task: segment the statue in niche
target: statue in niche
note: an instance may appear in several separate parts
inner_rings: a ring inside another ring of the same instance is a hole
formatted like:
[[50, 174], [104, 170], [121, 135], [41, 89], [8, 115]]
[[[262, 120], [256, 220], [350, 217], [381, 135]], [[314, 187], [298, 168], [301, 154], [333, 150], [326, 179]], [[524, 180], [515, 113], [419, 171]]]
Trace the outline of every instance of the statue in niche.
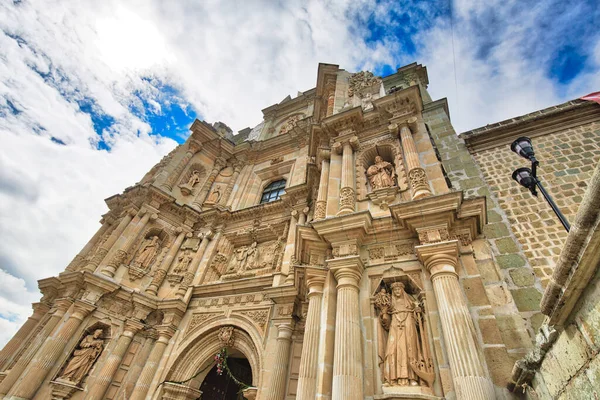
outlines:
[[221, 189], [220, 185], [216, 185], [213, 189], [212, 191], [207, 198], [206, 202], [208, 203], [215, 204], [219, 202], [221, 198]]
[[[425, 385], [431, 387], [434, 377], [432, 360], [429, 354], [428, 342], [423, 319], [423, 312], [418, 301], [406, 292], [404, 283], [394, 281], [391, 285], [391, 294], [382, 288], [374, 297], [375, 305], [379, 312], [379, 317], [381, 328], [378, 353], [382, 370], [384, 386], [421, 386]], [[387, 331], [387, 341], [385, 335], [383, 331]]]
[[146, 239], [137, 254], [133, 262], [134, 265], [139, 268], [145, 269], [147, 270], [152, 265], [159, 250], [159, 236], [153, 236], [149, 239]]
[[200, 176], [198, 171], [196, 170], [194, 170], [189, 178], [187, 184], [186, 182], [186, 186], [192, 188], [197, 184], [200, 182]]
[[104, 341], [101, 337], [103, 333], [103, 329], [97, 329], [92, 333], [83, 338], [72, 355], [66, 366], [59, 376], [58, 379], [64, 380], [78, 385], [88, 373], [102, 351], [104, 346]]
[[180, 256], [177, 261], [177, 264], [172, 272], [177, 274], [186, 272], [193, 258], [190, 254], [189, 250], [186, 250], [183, 255]]
[[384, 161], [381, 156], [375, 156], [375, 163], [367, 169], [367, 176], [373, 190], [381, 189], [395, 186], [395, 174], [394, 169], [391, 163]]

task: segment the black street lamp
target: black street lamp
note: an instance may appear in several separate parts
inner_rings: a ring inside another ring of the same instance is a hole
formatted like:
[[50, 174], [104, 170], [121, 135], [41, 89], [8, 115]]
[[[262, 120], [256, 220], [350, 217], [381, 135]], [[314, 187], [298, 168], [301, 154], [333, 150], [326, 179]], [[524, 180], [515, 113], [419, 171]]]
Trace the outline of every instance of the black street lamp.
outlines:
[[532, 168], [519, 168], [513, 172], [512, 177], [514, 180], [522, 186], [530, 190], [533, 195], [537, 197], [536, 187], [538, 188], [555, 213], [568, 233], [570, 230], [570, 225], [565, 217], [560, 211], [547, 191], [545, 190], [537, 176], [537, 167], [540, 162], [536, 160], [532, 144], [530, 139], [526, 137], [520, 137], [511, 144], [511, 150], [532, 163]]

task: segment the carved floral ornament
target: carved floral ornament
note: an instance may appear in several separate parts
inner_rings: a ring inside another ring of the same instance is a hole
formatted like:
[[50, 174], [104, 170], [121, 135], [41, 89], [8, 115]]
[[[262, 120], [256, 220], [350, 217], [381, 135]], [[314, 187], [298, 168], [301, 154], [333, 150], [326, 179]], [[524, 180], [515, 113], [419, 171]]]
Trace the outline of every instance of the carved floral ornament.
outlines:
[[369, 88], [375, 85], [380, 85], [382, 82], [381, 78], [374, 76], [372, 72], [366, 71], [362, 71], [352, 75], [349, 79], [348, 83], [349, 85], [348, 93], [348, 97], [352, 97], [356, 94], [360, 94], [363, 89]]
[[232, 326], [227, 326], [220, 328], [218, 332], [218, 338], [223, 348], [224, 347], [233, 347], [235, 343], [234, 327]]

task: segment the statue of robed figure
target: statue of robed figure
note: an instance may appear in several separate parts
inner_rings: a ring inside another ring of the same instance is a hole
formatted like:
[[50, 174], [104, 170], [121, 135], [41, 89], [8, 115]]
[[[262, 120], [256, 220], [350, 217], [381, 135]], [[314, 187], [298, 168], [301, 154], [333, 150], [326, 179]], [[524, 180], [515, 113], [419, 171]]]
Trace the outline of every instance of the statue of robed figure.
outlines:
[[86, 376], [102, 351], [104, 346], [104, 341], [101, 337], [103, 333], [103, 329], [97, 329], [92, 333], [83, 338], [73, 353], [66, 366], [59, 376], [59, 379], [68, 381], [77, 384]]
[[379, 364], [381, 369], [384, 386], [432, 386], [434, 378], [433, 364], [429, 349], [428, 340], [421, 304], [405, 291], [405, 283], [395, 282], [390, 285], [391, 295], [383, 287], [375, 296], [375, 306], [379, 313], [380, 323], [378, 329], [379, 344], [378, 348]]

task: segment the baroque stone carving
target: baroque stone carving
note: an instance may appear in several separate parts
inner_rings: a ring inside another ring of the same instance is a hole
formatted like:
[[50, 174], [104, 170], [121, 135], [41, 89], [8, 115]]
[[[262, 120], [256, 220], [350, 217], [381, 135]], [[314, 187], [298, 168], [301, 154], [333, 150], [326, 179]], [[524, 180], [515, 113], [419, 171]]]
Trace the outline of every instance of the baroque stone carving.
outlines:
[[96, 329], [93, 333], [86, 336], [82, 339], [68, 361], [67, 364], [60, 374], [58, 379], [76, 384], [79, 384], [88, 373], [101, 353], [104, 347], [104, 340], [102, 339], [103, 331], [102, 329]]
[[215, 185], [210, 194], [209, 194], [205, 203], [210, 204], [216, 204], [221, 200], [222, 194], [222, 189], [220, 185]]
[[221, 312], [213, 312], [211, 313], [202, 313], [194, 314], [190, 322], [186, 333], [190, 333], [198, 327], [204, 324], [204, 322], [214, 317], [221, 316], [224, 314]]
[[390, 295], [383, 287], [375, 296], [374, 301], [379, 314], [380, 326], [384, 329], [380, 333], [381, 340], [378, 347], [379, 362], [383, 378], [384, 386], [432, 386], [434, 376], [432, 359], [429, 354], [428, 344], [423, 317], [423, 310], [419, 302], [406, 292], [404, 282], [392, 282]]
[[288, 119], [282, 126], [279, 131], [279, 135], [287, 133], [297, 126], [300, 119], [300, 115], [295, 115], [288, 118]]
[[201, 180], [200, 172], [197, 170], [193, 170], [191, 174], [186, 183], [179, 185], [181, 192], [185, 195], [190, 195], [193, 191], [194, 188]]
[[260, 328], [261, 332], [264, 332], [266, 325], [268, 321], [268, 312], [270, 311], [266, 310], [255, 310], [239, 311], [236, 312], [240, 314], [248, 317]]
[[326, 216], [326, 201], [318, 201], [315, 206], [314, 217], [315, 221], [316, 220], [324, 219]]
[[395, 186], [395, 174], [394, 169], [391, 163], [384, 161], [381, 156], [375, 156], [375, 163], [367, 169], [367, 175], [370, 183], [373, 190], [381, 189]]
[[231, 326], [221, 327], [218, 333], [218, 337], [220, 342], [223, 347], [233, 347], [235, 343], [234, 328], [233, 326]]
[[160, 248], [160, 240], [158, 236], [152, 236], [151, 238], [147, 238], [143, 243], [131, 264], [136, 267], [141, 269], [148, 270], [155, 260]]
[[411, 186], [415, 191], [420, 188], [424, 188], [428, 189], [429, 187], [426, 174], [424, 169], [420, 168], [413, 168], [409, 173], [409, 179]]
[[355, 190], [350, 187], [343, 187], [340, 191], [340, 208], [348, 207], [350, 208], [354, 208], [355, 202]]
[[374, 76], [372, 72], [366, 71], [362, 71], [352, 75], [349, 79], [349, 84], [348, 97], [352, 97], [356, 94], [360, 94], [360, 92], [364, 89], [372, 87], [374, 85], [381, 84], [381, 78]]
[[450, 236], [447, 228], [440, 228], [438, 229], [431, 229], [418, 232], [419, 238], [422, 244], [427, 244], [450, 240]]

